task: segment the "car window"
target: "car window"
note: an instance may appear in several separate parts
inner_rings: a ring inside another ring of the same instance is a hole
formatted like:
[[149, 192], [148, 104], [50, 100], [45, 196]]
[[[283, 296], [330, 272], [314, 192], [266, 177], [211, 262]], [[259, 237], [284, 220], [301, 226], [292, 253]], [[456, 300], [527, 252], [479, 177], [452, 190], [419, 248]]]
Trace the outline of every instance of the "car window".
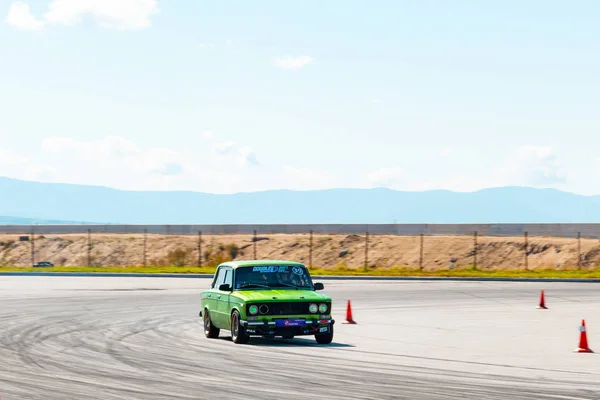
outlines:
[[215, 278], [211, 287], [212, 288], [218, 288], [221, 283], [224, 279], [224, 275], [225, 269], [223, 268], [219, 268], [216, 273]]
[[229, 286], [232, 287], [233, 287], [233, 280], [232, 275], [233, 277], [232, 270], [227, 268], [225, 277], [223, 283], [231, 285]]
[[227, 283], [232, 284], [231, 273], [231, 269], [226, 267], [224, 267], [220, 269], [214, 288], [218, 289], [222, 284]]

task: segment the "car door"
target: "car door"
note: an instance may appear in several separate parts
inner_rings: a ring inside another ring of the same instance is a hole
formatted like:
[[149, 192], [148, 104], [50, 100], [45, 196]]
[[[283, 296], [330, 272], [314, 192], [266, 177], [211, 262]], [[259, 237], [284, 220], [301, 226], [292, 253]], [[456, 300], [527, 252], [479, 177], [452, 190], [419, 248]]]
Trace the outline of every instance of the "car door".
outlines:
[[209, 314], [212, 322], [216, 327], [220, 327], [220, 316], [218, 308], [218, 295], [220, 295], [220, 291], [218, 291], [219, 285], [223, 282], [224, 278], [224, 271], [223, 267], [217, 268], [210, 290], [206, 294], [204, 301], [209, 310]]
[[233, 287], [233, 281], [232, 277], [233, 271], [231, 267], [223, 267], [223, 279], [216, 286], [217, 308], [219, 315], [219, 324], [222, 329], [230, 329], [230, 314], [229, 309], [230, 295], [231, 291], [223, 291], [218, 289], [221, 284], [228, 284], [230, 288]]

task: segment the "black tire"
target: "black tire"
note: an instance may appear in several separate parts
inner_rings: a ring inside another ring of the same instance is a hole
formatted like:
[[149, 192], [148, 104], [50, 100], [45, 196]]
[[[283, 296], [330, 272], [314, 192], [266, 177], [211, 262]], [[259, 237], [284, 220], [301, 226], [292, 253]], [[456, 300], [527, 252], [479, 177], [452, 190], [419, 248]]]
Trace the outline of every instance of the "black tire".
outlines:
[[217, 328], [213, 325], [209, 315], [209, 313], [207, 309], [205, 309], [203, 313], [204, 327], [204, 332], [206, 337], [209, 338], [216, 338], [218, 337], [220, 333], [220, 329]]
[[282, 338], [287, 340], [292, 339], [296, 336], [292, 335], [283, 335]]
[[244, 344], [248, 343], [250, 336], [246, 332], [245, 328], [240, 324], [240, 316], [238, 310], [233, 310], [231, 317], [231, 331], [232, 341], [237, 344]]
[[330, 332], [326, 334], [321, 334], [315, 335], [315, 339], [318, 344], [329, 344], [331, 343], [333, 339], [334, 331], [333, 325], [331, 325]]

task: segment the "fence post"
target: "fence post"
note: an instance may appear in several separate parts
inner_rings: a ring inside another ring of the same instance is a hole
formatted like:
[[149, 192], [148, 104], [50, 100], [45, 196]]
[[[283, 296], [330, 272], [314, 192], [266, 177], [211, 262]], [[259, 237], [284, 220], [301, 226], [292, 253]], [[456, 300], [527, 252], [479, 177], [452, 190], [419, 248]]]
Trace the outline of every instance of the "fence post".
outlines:
[[257, 258], [257, 230], [254, 230], [253, 233], [253, 242], [254, 260], [258, 259]]
[[422, 232], [420, 235], [420, 252], [419, 265], [419, 269], [422, 270], [423, 268], [423, 249], [424, 239], [424, 235]]
[[147, 228], [144, 229], [143, 244], [143, 264], [145, 268], [147, 265]]
[[364, 268], [367, 269], [368, 267], [368, 247], [369, 233], [367, 229], [365, 239], [365, 253]]
[[91, 229], [88, 229], [88, 247], [87, 251], [88, 267], [91, 267], [91, 247]]
[[313, 231], [311, 228], [310, 232], [309, 243], [309, 269], [312, 269], [313, 265], [312, 261], [313, 245]]
[[525, 269], [528, 269], [528, 233], [526, 230], [524, 234], [525, 244]]
[[473, 250], [474, 258], [474, 267], [476, 270], [477, 266], [477, 240], [478, 232], [476, 231], [474, 231], [474, 252]]
[[32, 268], [35, 264], [35, 243], [34, 229], [32, 225], [31, 230], [31, 262]]
[[200, 231], [198, 231], [198, 246], [197, 244], [198, 250], [198, 259], [197, 263], [198, 267], [201, 267], [202, 265], [202, 232]]
[[578, 260], [577, 262], [578, 268], [581, 268], [581, 232], [578, 232], [577, 238], [578, 242]]

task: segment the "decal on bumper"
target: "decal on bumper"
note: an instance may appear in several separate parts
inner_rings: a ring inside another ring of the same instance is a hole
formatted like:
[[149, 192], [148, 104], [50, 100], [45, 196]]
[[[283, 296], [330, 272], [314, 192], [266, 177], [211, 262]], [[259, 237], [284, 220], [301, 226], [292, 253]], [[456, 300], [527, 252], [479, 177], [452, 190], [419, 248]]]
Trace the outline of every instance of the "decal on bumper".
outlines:
[[291, 318], [287, 319], [277, 319], [273, 321], [264, 320], [260, 321], [240, 321], [241, 325], [245, 328], [247, 333], [253, 335], [281, 335], [285, 334], [302, 335], [312, 335], [330, 332], [330, 327], [336, 322], [332, 319], [320, 319], [308, 320], [301, 318]]

